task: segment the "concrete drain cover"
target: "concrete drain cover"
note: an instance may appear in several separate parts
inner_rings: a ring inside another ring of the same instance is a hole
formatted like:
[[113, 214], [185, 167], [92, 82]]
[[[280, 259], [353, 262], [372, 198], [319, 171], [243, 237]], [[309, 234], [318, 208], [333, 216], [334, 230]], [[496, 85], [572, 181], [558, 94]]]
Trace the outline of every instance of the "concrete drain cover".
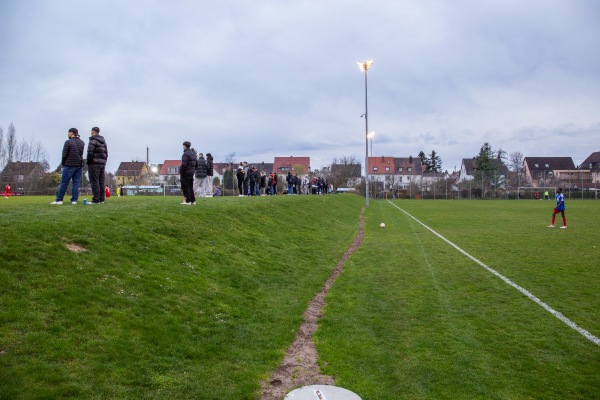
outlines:
[[362, 400], [359, 396], [352, 392], [346, 389], [334, 386], [324, 385], [312, 385], [296, 389], [286, 395], [285, 400]]

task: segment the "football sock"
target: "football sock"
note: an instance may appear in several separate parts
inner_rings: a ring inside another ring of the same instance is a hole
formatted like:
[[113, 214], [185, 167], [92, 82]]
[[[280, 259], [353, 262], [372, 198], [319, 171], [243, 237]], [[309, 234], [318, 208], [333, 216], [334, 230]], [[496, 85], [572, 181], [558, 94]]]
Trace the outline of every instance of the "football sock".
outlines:
[[567, 221], [566, 218], [563, 217], [563, 226], [566, 226], [567, 225]]

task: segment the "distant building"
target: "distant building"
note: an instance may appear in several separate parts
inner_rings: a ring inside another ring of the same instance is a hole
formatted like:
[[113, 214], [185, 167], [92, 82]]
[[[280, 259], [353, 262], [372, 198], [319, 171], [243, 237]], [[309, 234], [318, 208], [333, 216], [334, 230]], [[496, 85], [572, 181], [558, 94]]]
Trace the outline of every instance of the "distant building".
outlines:
[[581, 165], [582, 168], [586, 168], [590, 171], [591, 179], [594, 184], [600, 183], [600, 150], [599, 152], [595, 152], [591, 154], [588, 158], [585, 159]]
[[279, 175], [285, 176], [289, 172], [293, 173], [295, 172], [301, 175], [309, 175], [311, 171], [310, 162], [310, 157], [297, 157], [291, 156], [289, 157], [275, 157], [273, 165], [272, 170]]
[[524, 157], [523, 173], [526, 180], [534, 187], [544, 187], [556, 185], [557, 181], [569, 181], [570, 179], [577, 170], [571, 157]]
[[31, 193], [40, 190], [43, 185], [43, 181], [47, 174], [44, 165], [38, 162], [26, 162], [16, 161], [16, 162], [8, 162], [0, 176], [0, 183], [2, 191], [7, 184], [11, 184], [12, 191], [16, 193], [21, 192]]
[[115, 175], [116, 177], [117, 185], [146, 185], [151, 183], [151, 177], [150, 172], [146, 163], [144, 162], [121, 162], [117, 171]]

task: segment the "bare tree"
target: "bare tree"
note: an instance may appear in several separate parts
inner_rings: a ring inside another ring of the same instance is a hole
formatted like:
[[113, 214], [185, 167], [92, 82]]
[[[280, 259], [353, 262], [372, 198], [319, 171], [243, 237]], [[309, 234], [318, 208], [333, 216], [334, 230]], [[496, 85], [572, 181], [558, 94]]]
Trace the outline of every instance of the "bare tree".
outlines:
[[0, 128], [0, 171], [10, 162], [20, 161], [23, 162], [38, 162], [42, 164], [46, 172], [49, 168], [47, 152], [40, 142], [36, 142], [32, 137], [28, 140], [23, 139], [19, 141], [16, 135], [16, 131], [12, 122], [8, 128], [6, 140], [4, 138], [4, 132], [2, 128]]
[[328, 179], [331, 184], [333, 184], [334, 188], [349, 186], [353, 180], [360, 178], [355, 176], [356, 168], [361, 165], [358, 160], [353, 156], [343, 156], [340, 158], [334, 158], [332, 162]]
[[12, 121], [8, 128], [7, 135], [7, 162], [11, 162], [15, 160], [13, 158], [14, 156], [15, 150], [17, 146], [16, 132], [13, 124]]
[[521, 177], [524, 160], [523, 153], [517, 151], [509, 154], [508, 161], [508, 167], [513, 173], [510, 180], [510, 185], [515, 186], [522, 184]]

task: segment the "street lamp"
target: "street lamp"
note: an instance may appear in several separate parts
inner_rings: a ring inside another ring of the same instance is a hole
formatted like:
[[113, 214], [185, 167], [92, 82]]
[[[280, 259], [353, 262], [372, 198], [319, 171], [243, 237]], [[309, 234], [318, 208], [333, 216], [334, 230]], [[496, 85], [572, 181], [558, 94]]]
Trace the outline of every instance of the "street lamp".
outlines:
[[373, 60], [368, 60], [364, 62], [357, 61], [360, 70], [364, 72], [365, 80], [365, 112], [364, 116], [365, 120], [365, 139], [366, 143], [365, 164], [365, 190], [366, 206], [370, 205], [369, 204], [369, 181], [368, 158], [368, 144], [369, 146], [368, 137], [369, 132], [368, 129], [368, 112], [367, 79], [367, 72], [373, 65]]
[[370, 146], [371, 152], [370, 156], [373, 157], [372, 151], [373, 149], [372, 144], [372, 140], [375, 135], [375, 131], [372, 131], [367, 134], [367, 137], [370, 141]]

